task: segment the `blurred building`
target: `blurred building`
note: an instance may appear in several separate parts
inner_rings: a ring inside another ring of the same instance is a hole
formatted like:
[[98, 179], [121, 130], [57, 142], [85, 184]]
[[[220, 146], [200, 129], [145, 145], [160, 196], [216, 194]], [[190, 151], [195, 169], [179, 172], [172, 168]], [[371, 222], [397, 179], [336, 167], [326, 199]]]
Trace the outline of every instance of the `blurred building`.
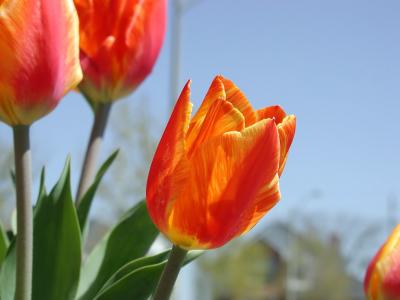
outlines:
[[205, 292], [203, 282], [201, 296], [197, 299], [228, 300], [359, 300], [364, 299], [361, 282], [349, 274], [346, 269], [346, 263], [340, 251], [340, 238], [336, 235], [332, 235], [325, 240], [322, 239], [310, 229], [299, 232], [284, 223], [277, 222], [265, 228], [263, 232], [252, 239], [244, 242], [235, 242], [201, 264], [204, 271], [203, 280], [208, 281], [209, 293]]

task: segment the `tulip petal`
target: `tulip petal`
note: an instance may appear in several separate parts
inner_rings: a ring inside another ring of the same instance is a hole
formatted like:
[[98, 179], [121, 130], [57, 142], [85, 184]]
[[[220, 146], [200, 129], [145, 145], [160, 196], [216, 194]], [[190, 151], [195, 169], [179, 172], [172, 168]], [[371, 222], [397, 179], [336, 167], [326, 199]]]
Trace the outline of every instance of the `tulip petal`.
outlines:
[[224, 86], [226, 94], [226, 100], [230, 102], [244, 115], [246, 127], [247, 127], [255, 123], [257, 119], [256, 113], [245, 95], [243, 93], [233, 82], [227, 79], [220, 76]]
[[276, 105], [275, 106], [271, 106], [263, 108], [264, 109], [257, 110], [256, 114], [257, 116], [257, 120], [261, 120], [265, 119], [270, 118], [274, 119], [276, 123], [277, 124], [281, 123], [286, 116], [286, 113], [280, 106]]
[[[275, 180], [279, 165], [279, 143], [277, 130], [273, 120], [263, 120], [240, 132], [228, 132], [202, 145], [194, 154], [190, 160], [189, 175], [184, 189], [174, 202], [170, 213], [168, 229], [166, 233], [172, 241], [186, 248], [214, 248], [220, 246], [241, 233], [253, 219], [257, 203], [260, 199], [257, 195], [264, 186], [269, 185]], [[276, 199], [265, 199], [274, 203]]]
[[387, 299], [396, 299], [400, 297], [400, 276], [399, 278], [400, 270], [400, 225], [398, 225], [391, 234], [389, 239], [384, 246], [380, 255], [380, 260], [377, 264], [377, 269], [382, 279], [382, 285], [381, 290]]
[[[240, 112], [244, 118], [244, 125], [247, 127], [256, 122], [256, 114], [248, 100], [240, 90], [229, 80], [221, 76], [216, 76], [213, 81], [200, 107], [190, 123], [188, 134], [190, 140], [188, 144], [192, 144], [195, 137], [200, 135], [201, 128], [204, 128], [203, 123], [211, 108], [216, 100], [225, 100], [231, 103], [236, 112]], [[229, 130], [237, 130], [239, 131], [243, 128], [233, 128]], [[237, 119], [239, 115], [235, 112], [236, 118]]]
[[217, 76], [213, 80], [207, 93], [201, 105], [196, 113], [193, 117], [190, 123], [188, 134], [188, 136], [193, 135], [191, 132], [194, 131], [198, 131], [202, 123], [208, 112], [210, 107], [216, 100], [220, 99], [224, 100], [226, 99], [226, 95], [225, 91], [224, 86], [219, 76]]
[[278, 129], [280, 141], [280, 147], [281, 151], [280, 155], [280, 159], [279, 176], [281, 175], [284, 169], [287, 160], [288, 152], [292, 143], [294, 136], [296, 128], [296, 119], [294, 115], [287, 116], [284, 110], [279, 106], [271, 106], [256, 111], [258, 120], [266, 119], [270, 118], [275, 120]]
[[289, 150], [294, 138], [296, 127], [296, 118], [294, 115], [290, 115], [285, 117], [281, 123], [277, 125], [278, 130], [279, 134], [280, 144], [280, 151], [281, 151], [280, 155], [279, 172], [279, 177], [282, 174], [287, 160]]
[[383, 247], [382, 247], [377, 254], [376, 254], [371, 263], [368, 267], [364, 281], [364, 290], [369, 299], [373, 300], [378, 299], [378, 293], [380, 289], [379, 287], [380, 285], [380, 281], [381, 281], [379, 273], [375, 267], [382, 253]]
[[176, 171], [177, 167], [185, 156], [185, 136], [188, 128], [192, 106], [190, 102], [190, 81], [188, 81], [177, 102], [159, 144], [155, 154], [149, 171], [147, 187], [146, 193], [149, 212], [153, 219], [161, 230], [165, 229], [166, 219], [166, 213], [170, 199], [174, 199], [182, 186], [179, 182], [187, 177], [185, 172], [179, 172], [182, 168]]
[[254, 210], [248, 214], [252, 216], [250, 220], [244, 220], [243, 224], [241, 224], [241, 230], [239, 231], [239, 235], [242, 235], [246, 233], [255, 226], [264, 215], [277, 204], [281, 197], [279, 186], [279, 177], [277, 173], [276, 176], [261, 189], [257, 195], [256, 199], [254, 202]]
[[192, 128], [188, 135], [186, 140], [188, 157], [192, 155], [193, 151], [199, 147], [205, 141], [229, 131], [241, 131], [244, 127], [244, 116], [236, 109], [235, 109], [231, 103], [221, 99], [217, 99], [211, 105], [200, 127], [196, 129]]
[[391, 255], [386, 258], [384, 262], [385, 266], [384, 267], [387, 271], [384, 276], [382, 283], [382, 289], [385, 296], [389, 299], [400, 299], [400, 280], [399, 276], [400, 272], [400, 249], [396, 249]]

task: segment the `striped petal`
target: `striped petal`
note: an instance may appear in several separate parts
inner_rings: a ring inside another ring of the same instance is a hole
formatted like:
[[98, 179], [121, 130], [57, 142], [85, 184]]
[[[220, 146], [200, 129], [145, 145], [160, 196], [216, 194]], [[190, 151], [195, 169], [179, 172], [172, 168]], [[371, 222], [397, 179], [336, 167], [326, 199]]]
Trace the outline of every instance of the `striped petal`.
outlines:
[[193, 151], [200, 147], [205, 141], [229, 131], [241, 131], [244, 127], [244, 116], [236, 109], [235, 109], [231, 103], [221, 99], [217, 99], [210, 106], [204, 119], [198, 128], [194, 128], [189, 132], [186, 140], [187, 142], [187, 150], [189, 158], [192, 155]]
[[223, 83], [225, 89], [226, 95], [226, 100], [232, 103], [234, 107], [238, 109], [245, 117], [245, 123], [246, 127], [247, 127], [255, 123], [257, 119], [256, 113], [245, 95], [243, 93], [233, 82], [227, 79], [220, 76], [220, 78]]
[[281, 151], [280, 155], [279, 172], [280, 177], [283, 172], [284, 168], [286, 164], [287, 159], [289, 150], [294, 138], [296, 127], [296, 118], [293, 114], [289, 116], [285, 117], [281, 123], [277, 125], [278, 131], [279, 132], [280, 146]]
[[186, 248], [214, 248], [222, 245], [237, 235], [253, 220], [255, 203], [259, 200], [258, 193], [264, 186], [269, 185], [276, 177], [279, 161], [279, 143], [277, 130], [273, 120], [264, 120], [240, 132], [228, 132], [202, 145], [190, 160], [189, 175], [184, 189], [174, 202], [170, 212], [167, 234], [172, 241]]
[[225, 91], [224, 86], [219, 76], [217, 76], [213, 80], [207, 93], [201, 105], [196, 113], [193, 117], [190, 123], [189, 131], [188, 132], [188, 136], [192, 135], [193, 136], [197, 135], [197, 133], [192, 133], [192, 131], [197, 132], [200, 128], [203, 121], [207, 114], [209, 109], [214, 102], [219, 99], [226, 100], [226, 95]]
[[190, 102], [190, 80], [183, 90], [176, 104], [156, 151], [149, 171], [146, 194], [148, 207], [151, 217], [162, 231], [165, 227], [168, 207], [173, 199], [179, 194], [182, 187], [181, 181], [184, 181], [187, 175], [182, 167], [178, 168], [182, 160], [186, 157], [185, 150], [185, 136], [188, 128], [192, 106]]
[[243, 220], [240, 226], [241, 229], [239, 230], [238, 235], [242, 235], [246, 233], [256, 225], [265, 214], [277, 204], [281, 197], [279, 186], [279, 177], [277, 173], [276, 175], [271, 181], [266, 181], [264, 186], [261, 188], [256, 197], [254, 203], [252, 207], [249, 207], [249, 211], [247, 214], [252, 217], [248, 219]]
[[279, 176], [282, 174], [287, 160], [289, 150], [294, 138], [296, 127], [296, 117], [293, 115], [288, 116], [283, 109], [279, 106], [271, 106], [257, 111], [257, 119], [259, 120], [266, 119], [270, 118], [275, 120], [278, 129], [280, 142], [280, 147], [281, 151], [280, 155], [280, 159]]
[[270, 118], [274, 119], [276, 123], [277, 124], [281, 123], [286, 116], [286, 113], [280, 106], [276, 105], [275, 106], [271, 106], [263, 108], [264, 109], [257, 110], [256, 114], [257, 118], [257, 120], [261, 120], [265, 119]]

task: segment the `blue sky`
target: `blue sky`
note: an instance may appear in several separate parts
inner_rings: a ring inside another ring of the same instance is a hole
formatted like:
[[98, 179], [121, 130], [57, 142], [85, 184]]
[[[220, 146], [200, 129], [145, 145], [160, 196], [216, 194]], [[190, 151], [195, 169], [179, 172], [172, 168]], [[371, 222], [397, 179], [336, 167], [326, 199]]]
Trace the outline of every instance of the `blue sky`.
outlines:
[[[384, 221], [388, 195], [400, 195], [400, 122], [398, 117], [400, 94], [400, 17], [400, 2], [396, 0], [375, 1], [355, 0], [322, 1], [318, 0], [202, 0], [183, 17], [181, 88], [187, 79], [192, 78], [192, 100], [197, 108], [215, 74], [221, 74], [233, 80], [244, 92], [256, 108], [279, 103], [289, 113], [296, 114], [298, 122], [297, 132], [281, 183], [283, 197], [280, 203], [269, 215], [267, 220], [287, 216], [288, 211], [304, 210], [337, 214], [346, 214]], [[53, 113], [33, 125], [32, 141], [36, 167], [46, 164], [49, 171], [48, 182], [54, 182], [61, 169], [66, 155], [72, 153], [75, 183], [91, 125], [92, 112], [78, 93], [70, 93]], [[146, 96], [153, 114], [160, 123], [160, 133], [168, 117], [169, 33], [166, 42], [152, 74], [135, 94], [124, 100], [134, 102]], [[4, 142], [11, 143], [11, 129], [1, 124], [0, 134]], [[307, 196], [314, 189], [322, 190], [323, 196], [306, 204]]]

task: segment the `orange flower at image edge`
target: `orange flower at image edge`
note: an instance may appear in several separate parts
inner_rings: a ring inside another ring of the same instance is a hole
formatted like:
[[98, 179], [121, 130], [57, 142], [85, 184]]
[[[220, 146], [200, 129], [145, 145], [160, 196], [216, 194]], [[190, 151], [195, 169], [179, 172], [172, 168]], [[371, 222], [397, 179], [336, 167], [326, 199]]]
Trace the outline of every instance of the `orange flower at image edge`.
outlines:
[[367, 270], [364, 282], [364, 288], [366, 295], [369, 300], [400, 300], [400, 225], [398, 225], [391, 234], [388, 239], [375, 256], [371, 262]]
[[82, 73], [79, 61], [79, 38], [78, 17], [72, 0], [23, 0], [19, 1], [9, 0], [0, 0], [0, 119], [10, 125], [28, 125], [45, 115], [55, 108], [59, 101], [68, 91], [76, 86], [82, 78]]
[[147, 204], [150, 215], [158, 228], [175, 244], [186, 249], [207, 249], [219, 247], [236, 237], [245, 233], [253, 227], [280, 199], [279, 178], [283, 170], [294, 135], [296, 124], [295, 116], [286, 114], [278, 105], [255, 111], [242, 92], [230, 81], [218, 75], [214, 80], [198, 111], [191, 120], [190, 82], [187, 83], [179, 98], [159, 144], [150, 168], [147, 186]]

